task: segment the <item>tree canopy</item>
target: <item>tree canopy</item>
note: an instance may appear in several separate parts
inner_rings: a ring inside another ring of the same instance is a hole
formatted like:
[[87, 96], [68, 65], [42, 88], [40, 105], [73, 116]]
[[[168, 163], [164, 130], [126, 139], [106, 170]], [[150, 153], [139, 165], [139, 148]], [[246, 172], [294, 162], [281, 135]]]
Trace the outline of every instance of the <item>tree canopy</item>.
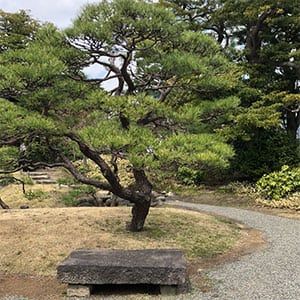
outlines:
[[[71, 27], [62, 32], [50, 24], [40, 25], [37, 31], [32, 30], [33, 38], [23, 47], [8, 47], [0, 54], [0, 103], [1, 117], [0, 122], [1, 168], [6, 172], [12, 172], [25, 166], [30, 169], [46, 166], [51, 167], [60, 166], [66, 168], [79, 182], [110, 191], [116, 195], [134, 203], [130, 230], [142, 230], [150, 206], [152, 187], [149, 177], [154, 169], [166, 167], [175, 172], [181, 166], [189, 166], [193, 168], [225, 168], [234, 152], [223, 137], [214, 130], [223, 123], [218, 121], [221, 111], [225, 113], [239, 104], [239, 99], [230, 95], [237, 82], [239, 72], [225, 56], [216, 42], [204, 33], [192, 31], [169, 10], [159, 5], [137, 0], [115, 0], [86, 5]], [[89, 177], [80, 171], [72, 158], [75, 150], [77, 158], [86, 157], [98, 166], [101, 176]], [[127, 161], [134, 178], [134, 183], [128, 186], [121, 183], [118, 172], [118, 164], [122, 159]], [[90, 65], [99, 66], [99, 78], [88, 78], [82, 70]], [[108, 91], [103, 88], [103, 83], [114, 80], [115, 86]], [[26, 147], [26, 155], [17, 149], [23, 143]], [[204, 119], [213, 120], [210, 124]]]

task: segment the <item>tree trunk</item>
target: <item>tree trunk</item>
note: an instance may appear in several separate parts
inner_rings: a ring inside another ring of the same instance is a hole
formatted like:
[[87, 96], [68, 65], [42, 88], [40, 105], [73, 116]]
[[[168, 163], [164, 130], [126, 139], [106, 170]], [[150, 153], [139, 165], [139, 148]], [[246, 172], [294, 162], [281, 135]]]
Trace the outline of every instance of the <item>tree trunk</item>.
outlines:
[[132, 210], [132, 218], [131, 222], [128, 226], [128, 230], [135, 232], [143, 230], [144, 225], [146, 218], [148, 214], [151, 203], [151, 199], [152, 185], [149, 181], [146, 175], [144, 170], [142, 169], [133, 168], [133, 172], [136, 183], [135, 184], [135, 188], [142, 196], [138, 201], [134, 203]]
[[297, 113], [289, 111], [287, 111], [287, 118], [286, 123], [287, 127], [287, 131], [295, 140], [297, 137], [297, 132], [299, 128], [300, 118], [300, 113], [297, 114]]
[[145, 221], [150, 209], [151, 199], [144, 201], [143, 202], [134, 204], [133, 208], [132, 209], [132, 217], [131, 221], [128, 225], [127, 229], [133, 232], [137, 232], [143, 230]]

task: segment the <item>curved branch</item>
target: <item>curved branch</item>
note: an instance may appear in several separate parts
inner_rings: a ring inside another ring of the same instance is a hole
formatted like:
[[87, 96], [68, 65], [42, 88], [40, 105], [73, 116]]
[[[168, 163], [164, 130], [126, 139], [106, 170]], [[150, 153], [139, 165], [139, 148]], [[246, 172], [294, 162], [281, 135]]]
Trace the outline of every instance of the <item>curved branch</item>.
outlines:
[[22, 184], [22, 189], [24, 195], [26, 192], [25, 188], [25, 184], [23, 180], [17, 178], [12, 176], [2, 176], [4, 177], [0, 177], [0, 180], [5, 179], [13, 179], [13, 180], [18, 182]]

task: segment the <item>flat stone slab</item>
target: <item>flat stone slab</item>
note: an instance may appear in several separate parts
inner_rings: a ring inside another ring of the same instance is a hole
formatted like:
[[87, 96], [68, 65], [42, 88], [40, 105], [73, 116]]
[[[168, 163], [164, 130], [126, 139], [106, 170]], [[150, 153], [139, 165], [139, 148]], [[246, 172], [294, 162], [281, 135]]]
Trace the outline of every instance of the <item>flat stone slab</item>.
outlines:
[[105, 250], [77, 250], [71, 253], [57, 268], [57, 278], [63, 283], [83, 285], [121, 284], [145, 284], [182, 286], [187, 284], [187, 264], [182, 251], [174, 249], [120, 250]]

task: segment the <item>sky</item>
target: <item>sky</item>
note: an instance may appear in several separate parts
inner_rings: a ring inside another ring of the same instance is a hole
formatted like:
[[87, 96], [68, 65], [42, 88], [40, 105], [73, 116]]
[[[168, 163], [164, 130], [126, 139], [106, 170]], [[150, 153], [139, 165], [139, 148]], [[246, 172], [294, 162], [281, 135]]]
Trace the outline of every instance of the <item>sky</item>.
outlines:
[[10, 12], [15, 12], [21, 9], [29, 10], [32, 17], [41, 21], [48, 21], [52, 22], [60, 28], [64, 28], [70, 25], [72, 21], [77, 15], [79, 12], [81, 7], [86, 4], [96, 2], [92, 0], [0, 0], [0, 9]]
[[[22, 9], [29, 11], [29, 13], [33, 18], [43, 22], [47, 21], [54, 23], [58, 27], [63, 29], [71, 25], [72, 21], [79, 13], [82, 6], [89, 3], [97, 2], [100, 1], [92, 0], [0, 0], [0, 9], [9, 12], [16, 12]], [[98, 78], [105, 74], [104, 70], [98, 68], [100, 67], [95, 65], [88, 68], [87, 67], [84, 71], [89, 78]], [[111, 80], [104, 85], [104, 88], [109, 89], [107, 90], [113, 89], [116, 85], [116, 80]]]

